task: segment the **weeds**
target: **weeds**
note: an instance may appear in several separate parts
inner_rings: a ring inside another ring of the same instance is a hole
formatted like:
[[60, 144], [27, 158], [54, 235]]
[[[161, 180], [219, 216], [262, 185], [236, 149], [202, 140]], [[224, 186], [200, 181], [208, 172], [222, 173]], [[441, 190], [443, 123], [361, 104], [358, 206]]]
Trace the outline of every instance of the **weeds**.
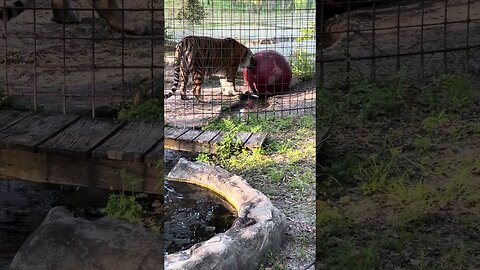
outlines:
[[479, 252], [476, 246], [479, 220], [476, 216], [480, 199], [480, 162], [476, 156], [479, 151], [478, 122], [479, 90], [474, 81], [465, 75], [450, 74], [441, 76], [429, 82], [407, 82], [401, 76], [375, 85], [358, 78], [351, 78], [319, 88], [317, 96], [320, 105], [317, 114], [322, 124], [331, 128], [331, 140], [323, 149], [320, 170], [321, 183], [318, 194], [332, 207], [320, 209], [317, 214], [317, 229], [318, 235], [317, 258], [326, 269], [469, 269], [480, 261], [471, 254]]
[[427, 104], [433, 111], [440, 111], [444, 110], [454, 112], [462, 111], [470, 107], [478, 96], [479, 95], [475, 93], [473, 81], [465, 75], [461, 74], [448, 74], [440, 76], [433, 81], [433, 83], [427, 86], [424, 91]]
[[361, 183], [360, 188], [363, 191], [364, 195], [367, 195], [387, 190], [388, 181], [391, 176], [394, 165], [394, 160], [392, 159], [384, 163], [378, 160], [378, 156], [371, 156], [368, 165], [364, 167], [360, 166], [359, 171], [364, 181]]
[[112, 194], [109, 198], [106, 207], [100, 211], [108, 216], [118, 219], [123, 220], [132, 223], [140, 223], [144, 214], [144, 210], [140, 204], [136, 202], [136, 197], [133, 191], [130, 195], [125, 193], [125, 184], [131, 191], [137, 185], [139, 181], [134, 179], [124, 168], [119, 173], [123, 186], [122, 190], [120, 194]]
[[304, 81], [312, 80], [315, 69], [315, 56], [309, 53], [305, 50], [296, 50], [291, 57], [291, 63], [292, 71], [293, 75], [298, 77]]
[[124, 120], [141, 119], [146, 119], [150, 120], [163, 121], [163, 101], [160, 99], [155, 99], [155, 98], [146, 101], [138, 105], [128, 104], [118, 113], [118, 119]]

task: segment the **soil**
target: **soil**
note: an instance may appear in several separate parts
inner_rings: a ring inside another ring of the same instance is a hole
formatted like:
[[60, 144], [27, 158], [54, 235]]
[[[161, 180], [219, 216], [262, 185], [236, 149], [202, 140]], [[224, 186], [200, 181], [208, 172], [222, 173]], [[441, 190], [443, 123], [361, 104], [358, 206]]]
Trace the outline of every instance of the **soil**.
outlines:
[[[36, 6], [44, 9], [34, 11], [28, 10], [12, 20], [7, 25], [7, 31], [2, 27], [3, 40], [0, 44], [1, 62], [8, 61], [7, 69], [3, 64], [0, 71], [0, 81], [5, 82], [8, 93], [28, 108], [35, 108], [41, 111], [51, 111], [69, 113], [91, 113], [92, 108], [107, 109], [118, 108], [121, 103], [131, 101], [133, 95], [142, 88], [150, 94], [153, 90], [148, 82], [141, 85], [145, 78], [163, 79], [161, 68], [163, 64], [162, 49], [163, 32], [160, 21], [163, 20], [163, 10], [153, 11], [153, 35], [140, 37], [125, 35], [122, 41], [122, 33], [112, 29], [96, 13], [93, 19], [91, 11], [79, 11], [82, 18], [81, 23], [61, 25], [50, 21], [52, 14], [51, 10], [44, 10], [49, 7], [50, 0], [36, 0]], [[134, 21], [152, 17], [150, 11], [126, 11], [124, 15]], [[143, 8], [153, 1], [141, 0], [133, 2], [125, 1], [126, 8]], [[77, 8], [92, 8], [89, 4], [79, 1]], [[159, 9], [161, 1], [156, 0], [152, 2]]]
[[[422, 6], [420, 0], [410, 4], [376, 9], [373, 15], [371, 7], [352, 11], [349, 16], [344, 13], [326, 23], [328, 29], [335, 32], [328, 35], [323, 44], [318, 46], [317, 55], [317, 71], [321, 79], [326, 81], [330, 78], [349, 71], [358, 76], [369, 78], [375, 73], [375, 78], [380, 81], [399, 70], [409, 76], [430, 75], [447, 70], [480, 73], [480, 47], [480, 1], [457, 0], [449, 1], [445, 9], [445, 1], [431, 0], [424, 3], [423, 28], [422, 24]], [[470, 23], [466, 23], [467, 15], [471, 19]], [[351, 29], [349, 35], [346, 34], [347, 29]], [[430, 53], [420, 54], [422, 50]], [[346, 22], [350, 17], [350, 25]], [[443, 50], [450, 50], [444, 54]], [[470, 11], [467, 7], [470, 2]], [[447, 15], [445, 20], [445, 11]]]

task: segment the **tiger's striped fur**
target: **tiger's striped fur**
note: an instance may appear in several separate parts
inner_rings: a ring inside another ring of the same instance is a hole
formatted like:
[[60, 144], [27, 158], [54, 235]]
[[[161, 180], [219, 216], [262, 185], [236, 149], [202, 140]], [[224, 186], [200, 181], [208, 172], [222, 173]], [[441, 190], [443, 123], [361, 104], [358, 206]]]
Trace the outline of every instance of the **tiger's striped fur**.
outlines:
[[[104, 18], [111, 27], [119, 31], [123, 31], [127, 34], [136, 35], [147, 35], [152, 31], [146, 22], [134, 22], [125, 18], [125, 23], [122, 23], [122, 11], [120, 10], [121, 6], [118, 2], [118, 0], [90, 0], [92, 5], [100, 17]], [[58, 23], [76, 23], [80, 22], [80, 16], [78, 11], [70, 9], [70, 0], [51, 0], [51, 7], [53, 11], [53, 16], [51, 20]], [[17, 0], [11, 5], [4, 8], [0, 8], [0, 20], [4, 20], [9, 21], [18, 16], [27, 9], [34, 7], [35, 0]]]
[[201, 89], [204, 77], [215, 75], [220, 76], [220, 80], [223, 94], [232, 95], [239, 92], [235, 88], [235, 79], [238, 68], [247, 67], [251, 67], [254, 63], [251, 50], [237, 41], [231, 38], [221, 39], [199, 36], [187, 36], [180, 41], [176, 46], [175, 57], [174, 82], [171, 90], [165, 96], [166, 99], [174, 95], [180, 82], [180, 93], [182, 101], [188, 99], [186, 95], [186, 89], [189, 75], [192, 74], [193, 82], [193, 93], [197, 100], [202, 101]]

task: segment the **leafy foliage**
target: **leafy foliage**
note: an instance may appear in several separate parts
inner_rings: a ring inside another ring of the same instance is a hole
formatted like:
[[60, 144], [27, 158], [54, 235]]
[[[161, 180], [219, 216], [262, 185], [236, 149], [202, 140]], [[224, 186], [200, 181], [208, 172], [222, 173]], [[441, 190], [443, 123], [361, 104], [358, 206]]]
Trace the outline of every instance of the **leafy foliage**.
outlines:
[[193, 24], [201, 24], [203, 19], [205, 18], [206, 13], [203, 5], [200, 0], [186, 0], [188, 1], [183, 1], [183, 6], [179, 13], [177, 15], [177, 19], [184, 19]]
[[134, 193], [128, 194], [125, 193], [125, 185], [130, 189], [134, 190], [132, 189], [140, 182], [134, 178], [125, 170], [127, 169], [123, 169], [118, 173], [122, 181], [123, 188], [120, 194], [114, 194], [110, 195], [106, 207], [101, 210], [101, 212], [111, 217], [122, 220], [132, 223], [140, 223], [144, 214], [144, 211], [141, 205], [136, 201], [136, 197]]
[[127, 104], [126, 107], [121, 110], [118, 114], [118, 118], [122, 120], [143, 119], [163, 121], [163, 114], [164, 116], [163, 108], [164, 104], [163, 100], [154, 98], [146, 101], [138, 105]]

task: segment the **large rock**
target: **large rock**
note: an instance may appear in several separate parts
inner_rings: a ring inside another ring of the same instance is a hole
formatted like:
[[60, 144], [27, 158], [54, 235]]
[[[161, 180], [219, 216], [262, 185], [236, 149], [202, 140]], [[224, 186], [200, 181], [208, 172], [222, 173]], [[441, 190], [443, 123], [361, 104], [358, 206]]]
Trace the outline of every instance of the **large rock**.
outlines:
[[221, 168], [198, 162], [190, 162], [182, 158], [170, 172], [167, 178], [172, 181], [183, 182], [194, 184], [205, 187], [223, 196], [238, 212], [238, 217], [231, 229], [204, 242], [195, 245], [187, 250], [165, 256], [165, 269], [172, 270], [186, 270], [190, 269], [201, 270], [215, 270], [257, 270], [269, 251], [274, 251], [279, 248], [285, 235], [286, 225], [285, 215], [272, 205], [271, 201], [262, 193], [254, 189], [244, 180], [240, 177], [230, 173]]
[[56, 207], [51, 209], [44, 221], [26, 240], [12, 261], [10, 270], [98, 270], [136, 270], [163, 269], [163, 239], [161, 235], [155, 234], [140, 225], [129, 224], [109, 218], [104, 218], [94, 221], [74, 217], [65, 207]]

